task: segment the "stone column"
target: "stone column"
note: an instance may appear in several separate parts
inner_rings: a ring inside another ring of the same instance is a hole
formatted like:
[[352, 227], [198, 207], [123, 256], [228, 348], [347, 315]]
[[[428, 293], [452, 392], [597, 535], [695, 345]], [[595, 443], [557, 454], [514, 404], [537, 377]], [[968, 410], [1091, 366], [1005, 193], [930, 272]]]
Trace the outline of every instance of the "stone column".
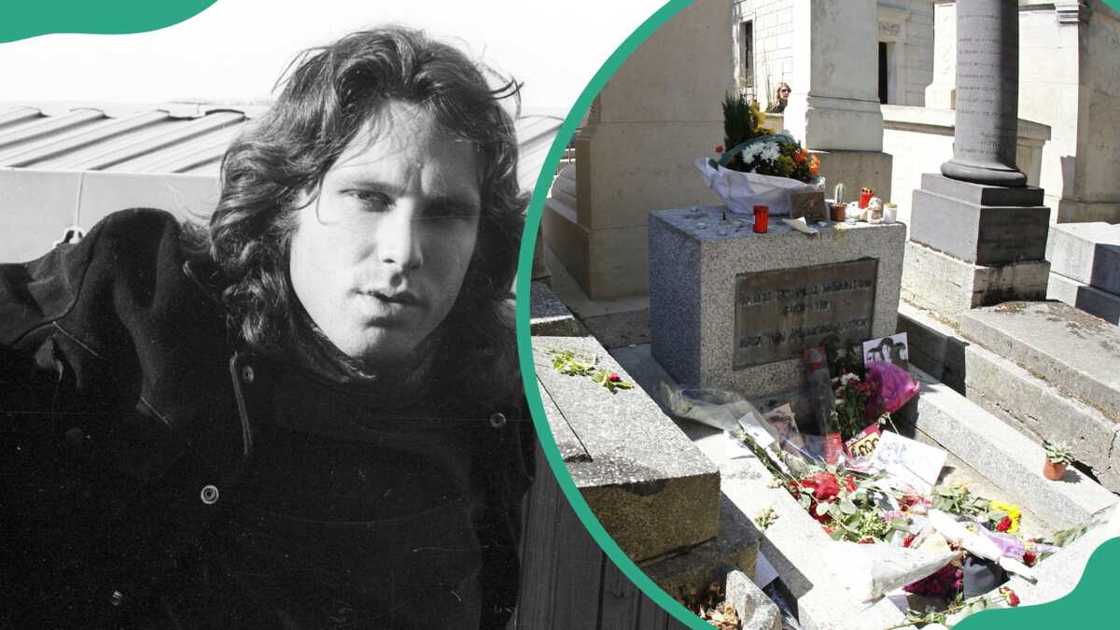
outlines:
[[790, 43], [794, 54], [792, 92], [784, 116], [785, 127], [821, 160], [821, 172], [830, 186], [843, 182], [848, 191], [858, 191], [861, 186], [871, 186], [883, 199], [890, 199], [891, 157], [882, 152], [883, 120], [878, 97], [878, 0], [793, 0], [793, 31]]
[[902, 282], [902, 299], [937, 314], [940, 319], [957, 322], [968, 309], [1013, 300], [1044, 300], [1049, 271], [1045, 256], [1050, 210], [1043, 205], [1043, 190], [1025, 185], [1026, 177], [1014, 167], [1017, 136], [1018, 16], [1016, 0], [969, 0], [957, 3], [957, 83], [954, 158], [941, 167], [942, 174], [923, 174], [921, 188], [914, 191], [910, 231]]
[[956, 124], [954, 138], [954, 158], [941, 166], [941, 173], [954, 179], [988, 185], [1019, 187], [1026, 185], [1026, 176], [1015, 167], [1018, 113], [1018, 0], [969, 0], [957, 4]]
[[934, 4], [934, 34], [933, 81], [925, 88], [925, 108], [953, 109], [955, 104], [956, 32], [956, 0], [936, 0]]

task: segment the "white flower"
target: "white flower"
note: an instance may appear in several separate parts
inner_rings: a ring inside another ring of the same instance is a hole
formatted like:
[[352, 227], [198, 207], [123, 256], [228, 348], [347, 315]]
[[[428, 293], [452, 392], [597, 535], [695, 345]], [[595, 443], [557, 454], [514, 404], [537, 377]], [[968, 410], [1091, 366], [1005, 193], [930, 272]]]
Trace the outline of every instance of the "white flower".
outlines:
[[849, 383], [856, 381], [856, 382], [860, 381], [859, 377], [853, 373], [846, 373], [840, 377], [840, 385], [845, 386]]

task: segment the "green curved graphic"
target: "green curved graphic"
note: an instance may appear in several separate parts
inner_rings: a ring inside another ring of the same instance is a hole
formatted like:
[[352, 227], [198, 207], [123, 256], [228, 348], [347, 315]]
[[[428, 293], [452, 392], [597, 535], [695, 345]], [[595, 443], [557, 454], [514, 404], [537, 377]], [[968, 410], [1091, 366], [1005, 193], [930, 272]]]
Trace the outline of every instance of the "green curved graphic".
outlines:
[[[614, 51], [580, 95], [561, 127], [544, 163], [530, 203], [519, 258], [517, 295], [521, 296], [516, 305], [517, 338], [523, 382], [542, 450], [564, 494], [582, 523], [610, 559], [648, 597], [688, 627], [703, 630], [712, 628], [660, 588], [628, 557], [608, 534], [579, 492], [567, 470], [548, 425], [536, 380], [532, 359], [529, 299], [533, 254], [551, 179], [548, 174], [556, 172], [563, 151], [594, 98], [634, 50], [664, 23], [689, 4], [689, 0], [671, 0], [647, 20]], [[1089, 561], [1084, 577], [1072, 593], [1058, 601], [1038, 606], [982, 611], [955, 626], [963, 630], [1017, 630], [1109, 627], [1115, 613], [1108, 610], [1120, 563], [1120, 539], [1113, 539], [1098, 548]], [[1110, 8], [1120, 11], [1120, 0], [1103, 0]]]
[[103, 0], [99, 2], [90, 0], [10, 0], [0, 4], [0, 42], [6, 42], [53, 33], [124, 34], [157, 30], [187, 20], [211, 6], [217, 0]]
[[568, 472], [548, 425], [536, 380], [532, 357], [529, 297], [533, 254], [544, 205], [551, 182], [547, 174], [555, 172], [564, 149], [596, 96], [634, 50], [662, 25], [689, 4], [689, 0], [671, 0], [638, 27], [609, 57], [582, 92], [562, 124], [545, 160], [530, 203], [519, 258], [517, 289], [518, 298], [516, 308], [517, 338], [521, 369], [526, 394], [542, 449], [562, 491], [582, 523], [596, 542], [627, 578], [633, 582], [644, 594], [688, 627], [703, 630], [712, 628], [670, 596], [643, 573], [608, 534], [581, 495]]
[[1079, 583], [1073, 591], [1061, 599], [1043, 605], [982, 611], [967, 618], [954, 627], [958, 630], [1051, 630], [1057, 628], [1105, 628], [1120, 625], [1116, 620], [1116, 612], [1113, 607], [1116, 594], [1116, 580], [1120, 563], [1120, 538], [1112, 538], [1101, 545], [1092, 553]]

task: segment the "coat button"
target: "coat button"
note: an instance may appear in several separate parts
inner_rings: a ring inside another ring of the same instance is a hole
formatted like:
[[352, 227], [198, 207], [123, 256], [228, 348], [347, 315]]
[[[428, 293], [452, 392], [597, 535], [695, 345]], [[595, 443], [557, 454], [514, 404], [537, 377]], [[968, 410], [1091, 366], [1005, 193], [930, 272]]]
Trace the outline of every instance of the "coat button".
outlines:
[[504, 414], [500, 412], [496, 412], [490, 416], [489, 420], [490, 424], [493, 428], [498, 429], [504, 427], [507, 422], [507, 420]]
[[250, 365], [246, 365], [241, 368], [241, 378], [244, 383], [248, 384], [252, 384], [255, 378], [255, 374], [253, 369]]
[[200, 493], [200, 498], [203, 503], [207, 505], [212, 505], [218, 502], [219, 498], [219, 492], [216, 486], [208, 484], [203, 487]]
[[125, 597], [123, 593], [118, 590], [114, 590], [110, 596], [110, 602], [112, 606], [117, 607], [121, 606], [123, 604]]

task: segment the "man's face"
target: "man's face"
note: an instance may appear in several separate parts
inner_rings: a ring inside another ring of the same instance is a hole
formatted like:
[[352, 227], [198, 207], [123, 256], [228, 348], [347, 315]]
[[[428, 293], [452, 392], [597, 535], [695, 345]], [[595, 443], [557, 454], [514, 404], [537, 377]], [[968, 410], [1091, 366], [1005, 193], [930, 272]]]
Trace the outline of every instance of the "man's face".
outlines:
[[375, 368], [399, 365], [445, 319], [457, 297], [476, 244], [480, 212], [480, 170], [474, 145], [445, 133], [428, 112], [412, 104], [391, 100], [354, 138], [322, 180], [318, 196], [298, 212], [298, 226], [291, 240], [290, 275], [294, 292], [314, 322], [332, 343], [347, 355]]

